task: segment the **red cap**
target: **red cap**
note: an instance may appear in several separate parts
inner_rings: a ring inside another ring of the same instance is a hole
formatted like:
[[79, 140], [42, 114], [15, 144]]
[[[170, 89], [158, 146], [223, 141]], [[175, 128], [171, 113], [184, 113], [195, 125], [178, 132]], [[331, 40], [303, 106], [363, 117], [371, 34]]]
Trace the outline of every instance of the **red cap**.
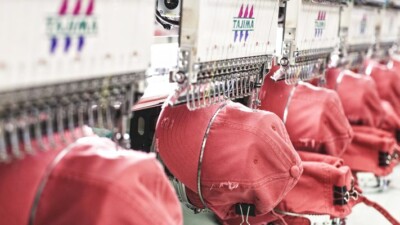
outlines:
[[385, 65], [380, 64], [377, 62], [371, 60], [368, 65], [366, 69], [366, 74], [371, 76], [374, 80], [376, 82], [378, 91], [381, 98], [391, 103], [397, 114], [400, 115], [400, 75], [394, 70], [389, 68]]
[[343, 106], [345, 113], [351, 124], [354, 124], [372, 126], [377, 126], [381, 123], [384, 116], [384, 112], [381, 106], [381, 100], [374, 80], [370, 77], [355, 73], [349, 70], [344, 70], [335, 68], [326, 70], [327, 87], [337, 91]]
[[355, 185], [355, 180], [352, 174], [351, 169], [347, 166], [343, 166], [343, 162], [340, 158], [330, 157], [327, 161], [326, 156], [319, 154], [305, 152], [300, 154], [303, 161], [304, 171], [297, 185], [293, 188], [279, 205], [278, 208], [283, 211], [292, 213], [301, 214], [329, 215], [333, 218], [343, 218], [350, 214], [353, 206], [358, 203], [355, 199], [350, 199], [347, 203], [344, 197], [349, 198], [351, 197], [346, 195], [346, 191], [350, 191], [354, 187], [359, 192], [360, 190]]
[[0, 164], [0, 202], [4, 203], [0, 205], [0, 212], [1, 224], [14, 225], [24, 225], [28, 224], [28, 220], [30, 215], [30, 211], [33, 204], [35, 195], [42, 177], [46, 170], [49, 163], [55, 158], [57, 154], [66, 144], [57, 143], [57, 148], [47, 152], [40, 152], [35, 153], [35, 156], [27, 156], [21, 160], [16, 160], [8, 164]]
[[391, 173], [395, 164], [391, 159], [396, 150], [396, 141], [391, 133], [372, 127], [362, 126], [353, 126], [354, 134], [354, 138], [351, 144], [343, 155], [342, 157], [344, 160], [345, 164], [350, 166], [353, 171], [371, 172], [378, 176], [385, 176]]
[[[27, 225], [31, 209], [36, 194], [44, 174], [45, 174], [49, 164], [55, 159], [61, 150], [67, 147], [67, 145], [63, 138], [69, 140], [72, 136], [70, 132], [65, 132], [63, 136], [57, 134], [53, 134], [54, 146], [50, 143], [49, 137], [44, 136], [41, 143], [40, 143], [32, 139], [32, 148], [36, 150], [34, 155], [24, 155], [23, 159], [18, 160], [14, 160], [6, 164], [0, 164], [0, 202], [4, 202], [8, 204], [0, 204], [0, 212], [1, 224], [14, 225]], [[93, 135], [90, 129], [85, 126], [84, 135]], [[76, 133], [80, 133], [83, 130], [76, 130]], [[22, 149], [23, 145], [21, 142], [20, 146]]]
[[54, 169], [49, 180], [46, 185], [39, 203], [35, 224], [76, 224], [77, 218], [80, 224], [95, 224], [100, 222], [104, 224], [165, 224], [174, 225], [183, 224], [181, 208], [175, 193], [166, 176], [162, 167], [156, 159], [154, 154], [147, 154], [142, 152], [121, 150], [115, 152], [116, 144], [107, 138], [89, 137], [78, 140], [73, 146], [71, 150]]
[[89, 137], [80, 139], [68, 147], [71, 151], [54, 166], [41, 194], [37, 206], [33, 200], [38, 192], [39, 184], [45, 180], [44, 176], [46, 169], [50, 167], [57, 152], [63, 148], [34, 156], [6, 166], [2, 166], [0, 171], [2, 175], [1, 183], [0, 192], [1, 201], [9, 204], [0, 207], [0, 213], [5, 224], [12, 225], [28, 224], [29, 214], [32, 206], [37, 208], [33, 224], [56, 224], [60, 225], [81, 224], [167, 224], [172, 225], [183, 224], [181, 209], [179, 202], [161, 166], [157, 161], [154, 154], [147, 154], [134, 151], [127, 151], [123, 150], [115, 151], [116, 144], [108, 139], [96, 137]]
[[[296, 183], [302, 171], [301, 160], [291, 144], [285, 128], [281, 120], [273, 113], [251, 109], [240, 104], [229, 101], [225, 103], [221, 103], [205, 108], [194, 111], [189, 111], [186, 106], [166, 107], [162, 110], [156, 129], [156, 146], [163, 161], [172, 174], [179, 180], [193, 193], [199, 195], [198, 184], [205, 203], [221, 220], [225, 221], [242, 217], [235, 213], [235, 205], [243, 203], [255, 205], [255, 217], [250, 217], [249, 220], [265, 215], [273, 209]], [[200, 208], [205, 208], [202, 202], [191, 198], [193, 204]], [[293, 170], [299, 170], [296, 174], [292, 173]], [[201, 165], [199, 165], [201, 154], [202, 156]], [[200, 185], [198, 180], [200, 174]]]
[[[261, 109], [274, 112], [286, 122], [286, 126], [291, 140], [297, 150], [312, 151], [337, 156], [341, 155], [351, 141], [352, 135], [351, 127], [346, 117], [341, 103], [339, 97], [336, 92], [325, 88], [316, 87], [307, 83], [298, 84], [296, 87], [287, 85], [283, 82], [274, 82], [267, 77], [260, 93], [261, 105]], [[285, 107], [287, 109], [285, 115]]]

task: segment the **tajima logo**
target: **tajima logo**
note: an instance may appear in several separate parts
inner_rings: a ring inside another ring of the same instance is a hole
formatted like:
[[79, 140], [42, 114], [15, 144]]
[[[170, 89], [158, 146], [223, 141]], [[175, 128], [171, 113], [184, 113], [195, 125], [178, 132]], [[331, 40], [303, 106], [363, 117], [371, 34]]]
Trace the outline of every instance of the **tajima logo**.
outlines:
[[324, 11], [319, 11], [318, 14], [317, 19], [315, 21], [315, 37], [321, 37], [325, 28], [326, 22], [326, 12]]
[[[93, 13], [95, 4], [95, 0], [89, 0], [85, 1], [81, 0], [77, 0], [72, 4], [68, 4], [73, 1], [67, 0], [63, 0], [58, 10], [58, 14], [47, 17], [47, 33], [50, 39], [50, 52], [53, 53], [61, 47], [66, 54], [74, 46], [78, 52], [82, 51], [85, 45], [86, 37], [92, 35], [97, 34], [97, 20]], [[84, 7], [82, 3], [87, 3]], [[70, 12], [67, 11], [71, 8]]]
[[254, 31], [254, 23], [255, 19], [253, 16], [253, 6], [251, 6], [250, 9], [248, 4], [244, 10], [244, 5], [242, 5], [239, 11], [238, 16], [233, 18], [233, 20], [234, 42], [238, 42], [236, 41], [242, 42], [242, 40], [247, 41], [250, 32]]
[[367, 16], [365, 15], [363, 15], [360, 25], [360, 33], [363, 34], [365, 33], [367, 25]]

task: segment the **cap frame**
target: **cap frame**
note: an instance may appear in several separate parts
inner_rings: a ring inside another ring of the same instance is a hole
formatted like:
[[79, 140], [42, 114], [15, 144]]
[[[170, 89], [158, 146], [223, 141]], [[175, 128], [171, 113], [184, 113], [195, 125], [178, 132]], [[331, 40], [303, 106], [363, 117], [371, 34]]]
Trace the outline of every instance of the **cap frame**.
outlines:
[[223, 103], [225, 104], [220, 105], [216, 111], [214, 113], [207, 126], [206, 131], [203, 137], [200, 153], [198, 162], [197, 179], [197, 189], [199, 198], [205, 208], [208, 208], [207, 204], [206, 204], [202, 194], [201, 185], [201, 171], [203, 160], [204, 153], [207, 141], [208, 136], [212, 125], [220, 111], [227, 106], [227, 103]]

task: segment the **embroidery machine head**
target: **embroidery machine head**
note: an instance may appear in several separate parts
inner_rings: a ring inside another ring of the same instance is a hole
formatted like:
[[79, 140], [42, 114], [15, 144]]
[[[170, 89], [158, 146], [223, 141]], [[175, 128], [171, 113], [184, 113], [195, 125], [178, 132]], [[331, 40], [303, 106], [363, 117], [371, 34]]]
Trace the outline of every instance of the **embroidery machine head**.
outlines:
[[170, 100], [171, 105], [186, 103], [189, 109], [196, 110], [229, 99], [250, 98], [250, 106], [256, 107], [258, 103], [257, 96], [257, 91], [263, 81], [263, 77], [271, 66], [275, 50], [278, 13], [279, 9], [279, 1], [275, 0], [257, 1], [250, 0], [245, 4], [238, 1], [223, 0], [218, 2], [201, 0], [199, 1], [182, 1], [182, 7], [180, 28], [178, 69], [171, 76], [171, 80], [179, 84], [175, 94]]
[[301, 1], [285, 1], [282, 6], [285, 13], [285, 17], [282, 21], [283, 30], [282, 33], [282, 47], [278, 53], [279, 57], [278, 62], [281, 68], [271, 77], [274, 81], [284, 80], [289, 84], [294, 84], [298, 82], [318, 78], [323, 78], [325, 69], [327, 67], [331, 53], [337, 49], [339, 42], [337, 32], [339, 28], [340, 9], [346, 7], [346, 1], [336, 0], [338, 1], [324, 1], [303, 0]]
[[[70, 142], [82, 135], [75, 130], [85, 125], [93, 127], [108, 129], [115, 133], [115, 140], [128, 148], [129, 136], [127, 126], [135, 98], [134, 94], [144, 87], [143, 82], [150, 59], [150, 48], [154, 31], [154, 4], [145, 0], [126, 1], [116, 4], [105, 1], [77, 1], [76, 5], [67, 0], [59, 1], [47, 0], [33, 3], [29, 1], [17, 2], [1, 0], [0, 5], [8, 20], [0, 20], [0, 27], [8, 32], [2, 38], [0, 45], [0, 116], [0, 160], [5, 163], [39, 151], [51, 149], [56, 131], [64, 142]], [[22, 23], [17, 31], [9, 20]], [[130, 20], [130, 25], [125, 27], [121, 22]], [[138, 26], [141, 30], [141, 35], [136, 35]], [[31, 27], [43, 29], [40, 33]], [[31, 145], [32, 139], [38, 144]], [[24, 19], [19, 19], [22, 14]], [[14, 45], [17, 40], [22, 40]]]

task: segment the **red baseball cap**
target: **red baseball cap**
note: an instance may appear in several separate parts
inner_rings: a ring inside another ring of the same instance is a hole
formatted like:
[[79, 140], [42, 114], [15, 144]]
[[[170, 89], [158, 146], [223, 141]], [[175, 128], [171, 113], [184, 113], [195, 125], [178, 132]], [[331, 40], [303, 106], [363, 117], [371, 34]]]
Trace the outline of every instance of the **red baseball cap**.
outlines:
[[[304, 171], [299, 181], [279, 205], [277, 211], [284, 215], [285, 224], [308, 225], [312, 225], [317, 221], [321, 224], [326, 221], [328, 224], [330, 219], [342, 219], [349, 215], [356, 204], [362, 203], [374, 208], [379, 212], [392, 224], [400, 224], [394, 217], [389, 214], [383, 207], [361, 195], [362, 191], [358, 185], [354, 176], [348, 166], [344, 165], [342, 159], [315, 153], [303, 152], [298, 152], [303, 162]], [[278, 221], [273, 224], [283, 224]]]
[[395, 70], [387, 68], [387, 65], [383, 65], [376, 61], [370, 60], [366, 69], [366, 74], [373, 78], [377, 85], [378, 92], [381, 98], [391, 103], [397, 114], [400, 115], [400, 76]]
[[136, 151], [116, 150], [116, 144], [109, 139], [96, 137], [88, 137], [79, 140], [73, 145], [71, 150], [54, 169], [49, 180], [46, 185], [39, 203], [35, 224], [76, 224], [78, 218], [79, 224], [96, 224], [99, 220], [103, 224], [163, 224], [174, 225], [183, 224], [181, 207], [174, 191], [167, 178], [161, 165], [156, 159], [155, 154], [148, 154]]
[[350, 166], [352, 170], [360, 172], [371, 172], [378, 176], [385, 176], [391, 173], [396, 164], [391, 160], [395, 159], [392, 157], [396, 151], [397, 146], [393, 134], [377, 128], [365, 126], [353, 126], [354, 134], [353, 141], [346, 151], [342, 156], [346, 165]]
[[[34, 140], [31, 141], [31, 145], [34, 150], [34, 155], [24, 155], [22, 159], [14, 159], [8, 163], [0, 163], [0, 202], [7, 202], [7, 204], [0, 204], [0, 213], [1, 223], [9, 225], [27, 225], [31, 209], [37, 191], [44, 174], [45, 174], [49, 164], [55, 159], [61, 150], [67, 147], [67, 143], [63, 140], [71, 140], [72, 136], [72, 132], [65, 132], [63, 136], [56, 133], [52, 136], [53, 145], [51, 142], [50, 136], [43, 136], [41, 142]], [[89, 136], [93, 135], [91, 129], [87, 127], [83, 129], [75, 130], [75, 134], [81, 134]], [[22, 150], [24, 146], [21, 142], [20, 146]]]
[[381, 105], [381, 100], [374, 80], [370, 77], [355, 73], [349, 70], [343, 70], [339, 68], [327, 69], [326, 73], [327, 87], [336, 91], [338, 94], [342, 103], [344, 111], [351, 124], [365, 125], [370, 126], [377, 126], [381, 123], [384, 116], [384, 112]]
[[[393, 216], [378, 204], [361, 195], [362, 191], [358, 185], [349, 167], [343, 164], [343, 159], [315, 153], [303, 152], [298, 152], [303, 162], [304, 171], [299, 181], [279, 205], [276, 211], [285, 216], [283, 220], [279, 220], [272, 224], [285, 224], [308, 225], [317, 223], [321, 224], [327, 222], [331, 219], [342, 219], [349, 215], [356, 204], [363, 203], [375, 209], [392, 224], [400, 224]], [[284, 220], [284, 223], [280, 223]]]
[[238, 103], [228, 102], [193, 111], [188, 110], [186, 106], [164, 107], [160, 115], [156, 129], [156, 143], [157, 149], [164, 163], [171, 173], [186, 186], [188, 190], [197, 195], [197, 200], [192, 196], [188, 196], [192, 204], [199, 208], [209, 207], [224, 224], [234, 224], [235, 219], [239, 219], [243, 217], [234, 211], [242, 203], [254, 206], [254, 217], [249, 217], [249, 222], [257, 221], [259, 217], [267, 216], [270, 212], [296, 184], [302, 172], [301, 160], [292, 145], [282, 121], [274, 113], [263, 111], [253, 110]]
[[334, 218], [343, 218], [349, 215], [353, 206], [358, 202], [352, 201], [348, 201], [346, 192], [351, 190], [354, 182], [354, 178], [352, 174], [351, 169], [347, 166], [332, 165], [326, 162], [310, 161], [303, 161], [304, 171], [298, 183], [287, 195], [277, 208], [282, 211], [291, 213], [302, 214], [324, 215], [328, 215]]
[[335, 91], [324, 88], [316, 87], [307, 83], [301, 83], [296, 86], [287, 85], [283, 82], [275, 82], [267, 77], [260, 92], [261, 106], [259, 108], [273, 112], [283, 119], [294, 147], [298, 150], [310, 151], [328, 154], [335, 156], [340, 156], [351, 141], [352, 135], [352, 129], [346, 117], [341, 103], [339, 97]]
[[306, 152], [298, 152], [304, 164], [304, 171], [297, 185], [293, 188], [279, 205], [278, 208], [281, 213], [285, 215], [284, 219], [287, 224], [300, 224], [304, 225], [315, 224], [310, 221], [317, 220], [322, 222], [321, 219], [327, 222], [331, 219], [336, 218], [344, 218], [351, 213], [352, 208], [355, 204], [359, 203], [358, 198], [361, 191], [357, 185], [349, 167], [344, 165], [341, 158], [314, 153]]
[[[60, 144], [56, 151], [52, 151], [33, 156], [9, 165], [2, 165], [0, 172], [2, 176], [0, 188], [1, 201], [9, 203], [0, 207], [0, 213], [5, 224], [12, 225], [27, 224], [32, 208], [36, 210], [31, 224], [56, 224], [60, 225], [83, 224], [163, 224], [173, 225], [183, 224], [181, 207], [174, 191], [163, 171], [162, 167], [153, 154], [147, 154], [139, 152], [122, 150], [116, 151], [116, 144], [108, 139], [94, 136], [83, 138], [68, 146]], [[64, 147], [69, 148], [69, 152], [57, 164], [53, 164], [53, 159]], [[43, 192], [39, 195], [39, 186], [44, 184]], [[46, 183], [46, 174], [49, 168], [51, 172]], [[41, 196], [36, 204], [34, 199], [38, 196]]]
[[55, 158], [57, 153], [66, 145], [62, 143], [57, 143], [57, 148], [47, 152], [39, 151], [33, 156], [27, 156], [21, 160], [16, 160], [7, 164], [0, 164], [0, 203], [0, 216], [2, 224], [13, 225], [24, 225], [28, 224], [28, 220], [30, 215], [30, 211], [33, 204], [34, 198], [42, 177], [46, 170], [49, 163]]

